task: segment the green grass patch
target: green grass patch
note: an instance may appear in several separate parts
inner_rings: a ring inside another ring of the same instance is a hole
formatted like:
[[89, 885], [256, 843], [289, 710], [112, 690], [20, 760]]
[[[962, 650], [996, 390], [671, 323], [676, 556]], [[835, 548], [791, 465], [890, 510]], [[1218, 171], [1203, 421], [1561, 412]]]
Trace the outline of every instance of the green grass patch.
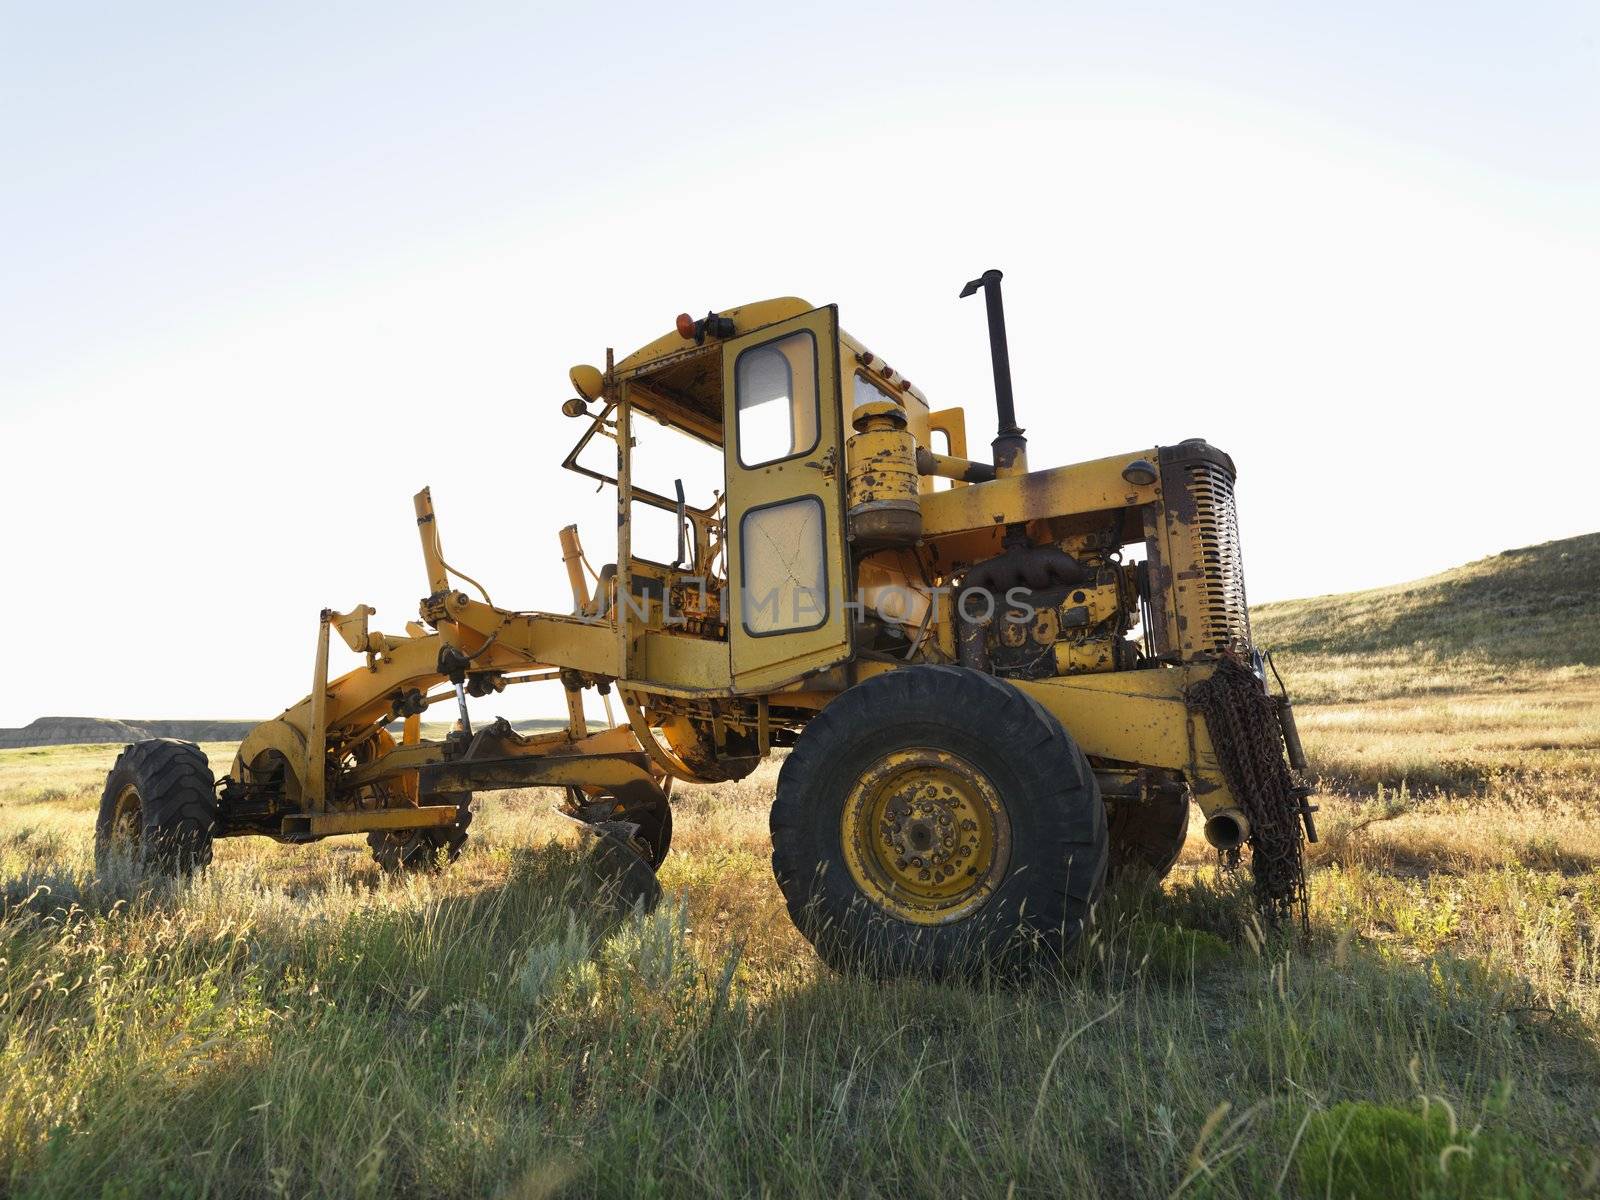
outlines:
[[1357, 1101], [1344, 1102], [1309, 1117], [1299, 1156], [1301, 1181], [1308, 1194], [1362, 1200], [1392, 1200], [1396, 1197], [1416, 1197], [1420, 1200], [1554, 1200], [1567, 1194], [1559, 1173], [1535, 1146], [1498, 1130], [1463, 1129], [1447, 1100], [1424, 1099], [1418, 1107], [1408, 1108]]

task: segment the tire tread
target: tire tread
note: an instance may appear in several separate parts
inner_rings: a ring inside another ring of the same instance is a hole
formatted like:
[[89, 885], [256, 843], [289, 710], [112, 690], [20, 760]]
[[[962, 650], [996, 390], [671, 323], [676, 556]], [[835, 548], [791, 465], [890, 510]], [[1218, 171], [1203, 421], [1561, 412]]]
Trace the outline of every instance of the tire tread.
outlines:
[[[1007, 748], [997, 764], [1021, 792], [1017, 800], [1039, 810], [1013, 814], [1043, 828], [1046, 835], [1012, 847], [1027, 857], [1002, 880], [1003, 902], [986, 904], [976, 916], [998, 907], [1001, 925], [1014, 904], [1020, 924], [1030, 908], [1041, 918], [1048, 942], [1060, 928], [1054, 949], [1063, 950], [1081, 928], [1104, 884], [1107, 858], [1106, 813], [1086, 757], [1060, 723], [1031, 696], [995, 677], [953, 666], [918, 665], [876, 676], [844, 692], [811, 721], [781, 770], [770, 822], [773, 867], [792, 919], [831, 965], [872, 967], [885, 974], [916, 970], [938, 975], [961, 969], [958, 926], [917, 926], [882, 915], [875, 945], [870, 946], [845, 902], [845, 891], [856, 891], [826, 825], [839, 811], [826, 792], [829, 769], [871, 740], [896, 736], [893, 730], [916, 726], [920, 738], [944, 722], [951, 737], [987, 746], [1002, 738]], [[848, 882], [847, 887], [830, 887], [826, 875], [836, 868]], [[1028, 868], [1060, 863], [1063, 869], [1027, 874]], [[1093, 861], [1077, 861], [1085, 850]]]
[[108, 774], [96, 824], [96, 854], [102, 858], [111, 851], [116, 798], [130, 782], [138, 791], [142, 818], [139, 851], [145, 863], [166, 874], [188, 874], [210, 864], [218, 817], [215, 781], [206, 756], [196, 743], [160, 737], [126, 745]]

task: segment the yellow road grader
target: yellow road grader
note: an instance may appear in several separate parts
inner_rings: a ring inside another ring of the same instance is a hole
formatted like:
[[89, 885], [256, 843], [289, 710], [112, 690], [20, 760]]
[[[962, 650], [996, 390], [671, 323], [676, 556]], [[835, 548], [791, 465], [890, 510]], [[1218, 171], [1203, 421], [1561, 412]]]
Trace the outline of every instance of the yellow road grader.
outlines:
[[[985, 297], [999, 424], [988, 460], [970, 457], [964, 410], [934, 407], [917, 386], [839, 324], [837, 309], [786, 297], [676, 320], [675, 328], [626, 357], [574, 368], [565, 413], [585, 425], [564, 465], [616, 489], [615, 560], [594, 571], [571, 525], [559, 534], [574, 601], [571, 614], [506, 610], [447, 560], [429, 490], [413, 500], [428, 588], [416, 619], [394, 634], [374, 629], [370, 606], [321, 613], [309, 696], [249, 733], [220, 782], [196, 745], [164, 739], [129, 745], [108, 776], [97, 827], [97, 845], [179, 873], [209, 863], [214, 838], [258, 834], [293, 843], [364, 831], [379, 863], [391, 870], [437, 867], [460, 853], [478, 792], [510, 788], [561, 788], [561, 810], [656, 868], [671, 844], [671, 784], [742, 779], [775, 748], [788, 748], [771, 813], [772, 865], [794, 921], [830, 964], [931, 975], [1064, 949], [1084, 926], [1110, 872], [1161, 878], [1183, 847], [1194, 800], [1209, 843], [1235, 862], [1248, 847], [1258, 903], [1276, 918], [1304, 917], [1303, 840], [1316, 838], [1288, 696], [1272, 692], [1250, 637], [1229, 456], [1198, 438], [1053, 469], [1031, 470], [1014, 410], [999, 272], [990, 270], [961, 292]], [[636, 460], [642, 434], [662, 430], [719, 459], [718, 487], [691, 504], [680, 478], [670, 490], [647, 487]], [[474, 721], [469, 702], [539, 679], [560, 684], [569, 716], [564, 728], [524, 734], [504, 720]], [[636, 555], [634, 536], [645, 513], [676, 528], [676, 558]], [[583, 698], [593, 688], [623, 716], [592, 730]], [[448, 736], [424, 738], [422, 716], [437, 703], [457, 718]], [[329, 654], [337, 639], [363, 661], [330, 679]]]

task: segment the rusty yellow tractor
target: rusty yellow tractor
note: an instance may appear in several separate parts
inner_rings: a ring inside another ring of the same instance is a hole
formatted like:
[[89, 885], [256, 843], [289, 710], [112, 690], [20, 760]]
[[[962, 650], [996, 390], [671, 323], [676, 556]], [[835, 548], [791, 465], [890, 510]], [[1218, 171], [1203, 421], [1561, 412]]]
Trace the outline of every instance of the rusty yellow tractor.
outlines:
[[[837, 308], [784, 297], [677, 320], [675, 328], [626, 357], [574, 368], [564, 411], [584, 426], [564, 465], [616, 489], [615, 559], [594, 570], [571, 525], [558, 535], [574, 603], [569, 614], [507, 610], [449, 562], [429, 490], [413, 498], [427, 585], [417, 620], [381, 633], [368, 606], [321, 613], [309, 695], [249, 733], [220, 781], [196, 745], [163, 739], [128, 746], [107, 778], [97, 844], [178, 873], [209, 863], [214, 839], [257, 833], [291, 843], [364, 832], [379, 863], [395, 871], [442, 866], [462, 850], [477, 793], [506, 788], [556, 788], [562, 811], [654, 869], [669, 852], [672, 782], [716, 783], [744, 778], [774, 749], [786, 749], [771, 812], [772, 865], [794, 921], [831, 965], [937, 975], [1062, 952], [1083, 928], [1110, 873], [1160, 879], [1181, 852], [1195, 802], [1209, 843], [1234, 862], [1248, 849], [1258, 903], [1276, 919], [1304, 918], [1303, 840], [1316, 838], [1291, 710], [1251, 642], [1229, 455], [1199, 439], [1034, 471], [1014, 411], [998, 270], [986, 272], [961, 293], [985, 297], [999, 425], [988, 459], [971, 457], [963, 408], [939, 408], [878, 353], [840, 327]], [[470, 701], [541, 679], [565, 690], [566, 726], [532, 733], [472, 717]], [[645, 433], [712, 456], [714, 484], [692, 503], [681, 480], [652, 490], [639, 462]], [[656, 559], [634, 552], [646, 516], [671, 533]], [[441, 703], [455, 724], [447, 736], [424, 738], [423, 715]], [[583, 696], [593, 688], [617, 717], [591, 729]], [[336, 642], [361, 658], [353, 670], [329, 677]]]

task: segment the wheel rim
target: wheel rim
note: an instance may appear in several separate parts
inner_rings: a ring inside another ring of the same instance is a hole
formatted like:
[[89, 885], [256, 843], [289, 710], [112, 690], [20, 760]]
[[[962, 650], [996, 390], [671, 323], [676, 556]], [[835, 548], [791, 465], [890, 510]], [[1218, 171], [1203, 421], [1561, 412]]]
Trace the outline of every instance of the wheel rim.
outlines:
[[841, 841], [847, 865], [856, 885], [875, 905], [908, 922], [933, 926], [960, 920], [985, 903], [1006, 873], [1011, 843], [1010, 823], [998, 793], [986, 775], [958, 755], [926, 748], [913, 748], [884, 755], [866, 771], [847, 795], [841, 819]]
[[135, 785], [129, 784], [119, 792], [114, 803], [111, 825], [111, 839], [114, 844], [130, 849], [139, 845], [141, 828], [141, 802]]

